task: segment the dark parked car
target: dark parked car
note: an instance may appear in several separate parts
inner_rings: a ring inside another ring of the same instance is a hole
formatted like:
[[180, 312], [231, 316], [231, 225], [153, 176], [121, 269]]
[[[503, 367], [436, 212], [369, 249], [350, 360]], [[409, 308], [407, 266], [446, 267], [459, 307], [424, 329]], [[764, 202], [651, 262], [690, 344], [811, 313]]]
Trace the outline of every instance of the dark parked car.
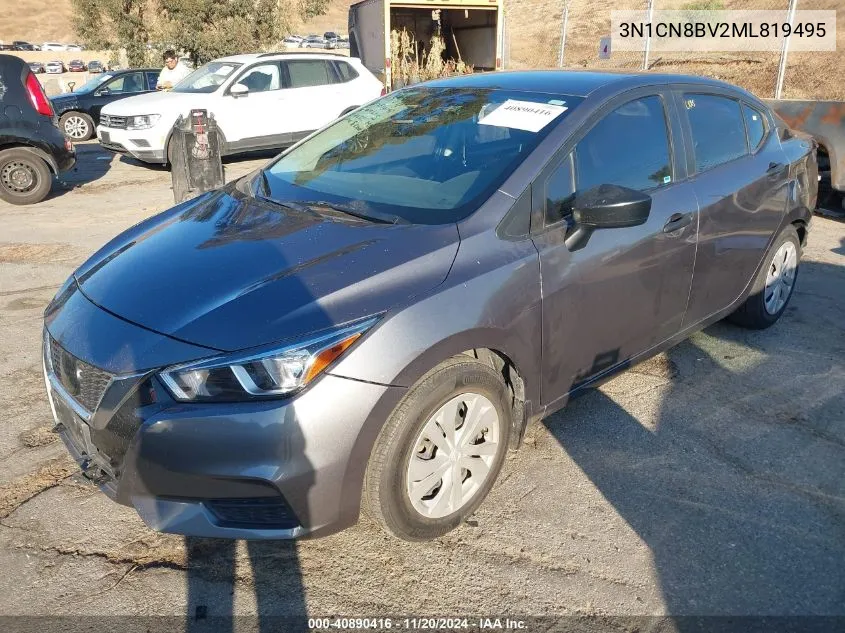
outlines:
[[21, 51], [33, 51], [37, 50], [35, 46], [25, 41], [14, 41], [13, 46], [14, 50]]
[[30, 69], [33, 73], [40, 74], [45, 72], [44, 64], [40, 62], [29, 62], [28, 65]]
[[104, 72], [106, 69], [103, 63], [98, 60], [92, 60], [87, 64], [88, 72], [92, 74]]
[[103, 106], [119, 99], [144, 93], [154, 91], [160, 69], [147, 68], [108, 72], [96, 75], [80, 87], [74, 87], [73, 92], [53, 97], [51, 101], [60, 119], [60, 126], [69, 137], [77, 142], [87, 140], [93, 136], [100, 117], [100, 112]]
[[81, 60], [75, 59], [77, 60], [72, 60], [68, 63], [67, 67], [69, 72], [84, 72], [86, 69], [85, 63]]
[[157, 530], [210, 537], [283, 538], [330, 533], [356, 522], [362, 505], [393, 534], [412, 540], [441, 536], [475, 511], [493, 485], [509, 447], [518, 447], [527, 425], [562, 407], [571, 397], [725, 317], [749, 328], [766, 328], [781, 318], [792, 295], [816, 197], [815, 142], [784, 134], [767, 106], [748, 92], [720, 82], [681, 75], [556, 72], [479, 73], [398, 90], [339, 119], [252, 174], [149, 219], [111, 240], [70, 277], [45, 311], [44, 362], [50, 400], [64, 440], [89, 477]]
[[0, 199], [15, 204], [29, 204], [41, 201], [49, 193], [52, 183], [52, 176], [73, 167], [76, 159], [72, 144], [59, 130], [54, 112], [38, 80], [25, 62], [17, 57], [0, 54]]

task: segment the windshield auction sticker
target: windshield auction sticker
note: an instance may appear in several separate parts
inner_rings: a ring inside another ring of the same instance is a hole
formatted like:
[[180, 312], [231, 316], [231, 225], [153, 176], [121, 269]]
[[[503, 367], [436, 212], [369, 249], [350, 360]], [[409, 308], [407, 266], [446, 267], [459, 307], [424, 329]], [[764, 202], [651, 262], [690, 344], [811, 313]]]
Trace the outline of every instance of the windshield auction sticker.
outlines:
[[567, 107], [534, 102], [509, 99], [489, 114], [479, 120], [479, 125], [487, 125], [517, 129], [533, 132], [538, 132], [557, 117], [568, 109]]

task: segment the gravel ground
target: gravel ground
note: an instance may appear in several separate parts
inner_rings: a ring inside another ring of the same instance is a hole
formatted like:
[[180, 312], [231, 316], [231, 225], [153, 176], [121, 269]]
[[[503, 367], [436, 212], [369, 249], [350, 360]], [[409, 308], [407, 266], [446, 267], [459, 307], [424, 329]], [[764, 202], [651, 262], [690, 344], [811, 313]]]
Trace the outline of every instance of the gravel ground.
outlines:
[[[113, 503], [82, 479], [53, 434], [40, 369], [41, 312], [58, 286], [83, 259], [114, 234], [173, 203], [168, 172], [104, 154], [95, 144], [80, 145], [80, 166], [40, 206], [0, 208], [0, 407], [5, 413], [0, 438], [0, 615], [171, 615], [168, 630], [191, 629], [196, 616], [251, 614], [274, 616], [490, 614], [687, 615], [845, 615], [845, 223], [816, 217], [794, 297], [784, 318], [769, 331], [749, 332], [719, 323], [585, 396], [529, 431], [525, 447], [509, 457], [497, 485], [472, 522], [433, 543], [407, 544], [388, 538], [367, 520], [343, 533], [317, 541], [248, 544], [176, 537], [150, 532], [132, 510]], [[226, 178], [247, 173], [262, 160], [230, 160]]]

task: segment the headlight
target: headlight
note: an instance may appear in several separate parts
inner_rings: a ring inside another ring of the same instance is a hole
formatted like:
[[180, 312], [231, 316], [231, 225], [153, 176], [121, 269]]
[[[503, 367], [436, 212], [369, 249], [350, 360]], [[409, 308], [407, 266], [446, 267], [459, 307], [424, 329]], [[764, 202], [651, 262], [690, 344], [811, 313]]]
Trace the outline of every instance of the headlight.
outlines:
[[303, 388], [321, 373], [338, 358], [365, 332], [376, 322], [378, 318], [371, 318], [329, 332], [297, 344], [253, 354], [218, 357], [168, 368], [158, 374], [176, 399], [183, 401], [238, 401], [271, 397], [287, 396]]
[[160, 118], [160, 115], [156, 114], [148, 115], [131, 116], [127, 118], [126, 129], [131, 130], [139, 130], [148, 129], [154, 126]]

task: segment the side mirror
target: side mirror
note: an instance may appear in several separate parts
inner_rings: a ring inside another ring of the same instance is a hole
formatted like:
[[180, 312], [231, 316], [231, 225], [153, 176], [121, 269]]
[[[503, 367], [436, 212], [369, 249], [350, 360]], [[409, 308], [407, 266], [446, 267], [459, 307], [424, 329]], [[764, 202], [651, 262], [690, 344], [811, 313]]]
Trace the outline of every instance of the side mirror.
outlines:
[[644, 224], [649, 216], [652, 201], [650, 196], [639, 191], [611, 184], [601, 184], [582, 193], [576, 194], [572, 210], [572, 218], [575, 229], [566, 240], [566, 245], [571, 251], [583, 248], [594, 230], [603, 229], [632, 227]]
[[106, 96], [110, 94], [111, 92], [109, 88], [108, 87], [104, 87], [100, 89], [96, 92], [97, 97], [98, 96]]
[[241, 83], [236, 83], [231, 87], [229, 91], [232, 96], [236, 98], [247, 95], [250, 89], [245, 85]]

